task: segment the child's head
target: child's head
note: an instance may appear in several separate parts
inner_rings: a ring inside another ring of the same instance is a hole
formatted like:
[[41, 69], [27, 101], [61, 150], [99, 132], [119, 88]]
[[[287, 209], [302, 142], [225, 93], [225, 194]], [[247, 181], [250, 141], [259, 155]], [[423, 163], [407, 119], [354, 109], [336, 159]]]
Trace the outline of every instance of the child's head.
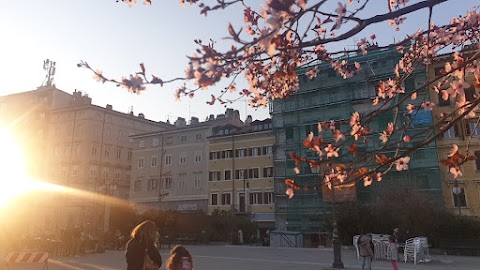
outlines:
[[178, 245], [171, 250], [169, 259], [167, 261], [166, 265], [166, 269], [171, 270], [192, 270], [193, 268], [193, 260], [191, 255], [189, 251], [182, 246]]
[[395, 237], [394, 236], [390, 236], [389, 238], [389, 242], [392, 243], [396, 242], [395, 239]]

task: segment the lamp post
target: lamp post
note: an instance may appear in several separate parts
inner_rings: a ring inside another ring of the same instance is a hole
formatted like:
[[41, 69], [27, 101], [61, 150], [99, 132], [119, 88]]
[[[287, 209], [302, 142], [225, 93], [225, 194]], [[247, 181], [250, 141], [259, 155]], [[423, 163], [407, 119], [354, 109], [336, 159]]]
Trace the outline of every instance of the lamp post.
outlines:
[[335, 217], [335, 184], [333, 181], [332, 186], [332, 210], [333, 230], [332, 238], [333, 246], [333, 250], [334, 260], [332, 264], [333, 269], [334, 268], [344, 268], [344, 265], [341, 259], [341, 244], [338, 238], [338, 232], [337, 225]]
[[103, 216], [104, 222], [103, 231], [104, 233], [108, 232], [109, 227], [110, 209], [109, 204], [107, 204], [107, 197], [113, 195], [113, 194], [117, 187], [117, 185], [112, 183], [108, 183], [104, 182], [104, 183], [98, 186], [97, 189], [100, 194], [102, 194], [103, 198]]
[[[344, 265], [341, 259], [341, 244], [338, 238], [338, 230], [335, 215], [335, 184], [334, 180], [336, 179], [331, 179], [332, 181], [331, 185], [332, 195], [332, 215], [333, 227], [332, 236], [333, 252], [334, 260], [332, 264], [332, 268], [344, 268]], [[320, 177], [320, 166], [313, 166], [315, 167], [311, 167], [312, 172], [316, 174]], [[324, 181], [318, 181], [321, 183]]]
[[460, 199], [460, 195], [462, 192], [461, 188], [458, 186], [458, 182], [456, 178], [455, 177], [454, 186], [452, 189], [453, 195], [454, 193], [456, 197], [457, 207], [458, 205], [459, 216], [461, 216], [461, 210]]

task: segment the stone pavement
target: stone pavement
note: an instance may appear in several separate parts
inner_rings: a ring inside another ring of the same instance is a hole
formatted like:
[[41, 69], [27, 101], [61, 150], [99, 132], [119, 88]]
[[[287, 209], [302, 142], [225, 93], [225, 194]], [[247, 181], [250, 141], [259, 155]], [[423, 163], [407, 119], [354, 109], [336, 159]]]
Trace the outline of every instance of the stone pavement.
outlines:
[[[187, 246], [194, 258], [194, 270], [226, 270], [292, 270], [329, 269], [333, 259], [333, 250], [326, 248], [311, 249], [301, 248], [282, 248], [239, 246], [229, 246], [220, 245], [216, 246]], [[49, 270], [105, 270], [126, 269], [123, 251], [108, 251], [103, 254], [88, 254], [79, 258], [63, 257], [54, 257], [49, 260]], [[404, 270], [427, 270], [431, 269], [444, 270], [458, 269], [467, 270], [480, 270], [480, 257], [446, 256], [432, 256], [433, 262], [417, 264], [399, 262], [399, 269]], [[342, 253], [342, 260], [346, 269], [360, 269], [360, 261], [356, 259], [354, 251], [344, 249]], [[373, 261], [373, 270], [393, 269], [389, 261]], [[10, 270], [42, 270], [42, 265], [14, 265]], [[162, 249], [161, 254], [165, 262], [168, 257], [169, 250]], [[161, 269], [166, 269], [163, 265]]]

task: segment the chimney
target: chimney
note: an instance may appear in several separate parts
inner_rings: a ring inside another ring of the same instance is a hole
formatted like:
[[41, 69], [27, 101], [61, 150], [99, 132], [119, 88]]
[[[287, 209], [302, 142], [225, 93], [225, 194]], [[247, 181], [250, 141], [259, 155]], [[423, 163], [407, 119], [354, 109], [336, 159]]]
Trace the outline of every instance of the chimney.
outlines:
[[186, 120], [184, 118], [180, 117], [178, 117], [174, 124], [177, 127], [181, 127], [186, 125]]
[[225, 115], [223, 114], [218, 114], [216, 118], [217, 119], [225, 119]]
[[144, 119], [145, 117], [143, 113], [139, 113], [138, 116], [138, 118], [140, 118]]
[[212, 114], [210, 114], [208, 120], [208, 121], [216, 119], [214, 118], [216, 117]]
[[108, 104], [106, 106], [107, 111], [108, 110], [112, 110], [113, 109], [112, 105]]
[[252, 116], [250, 115], [248, 115], [245, 121], [245, 126], [249, 126], [252, 122]]
[[199, 119], [196, 117], [191, 117], [190, 123], [191, 125], [194, 124], [198, 124], [199, 123]]
[[228, 108], [225, 113], [227, 119], [231, 119], [234, 118], [234, 110], [230, 108]]

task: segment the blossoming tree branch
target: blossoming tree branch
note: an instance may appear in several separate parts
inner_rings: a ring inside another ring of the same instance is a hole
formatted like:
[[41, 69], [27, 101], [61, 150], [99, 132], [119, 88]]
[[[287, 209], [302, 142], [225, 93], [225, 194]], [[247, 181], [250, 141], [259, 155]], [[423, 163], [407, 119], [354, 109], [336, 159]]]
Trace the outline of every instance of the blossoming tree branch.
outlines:
[[[220, 12], [224, 9], [241, 6], [244, 16], [243, 27], [235, 28], [231, 23], [227, 26], [229, 46], [225, 51], [217, 50], [215, 41], [194, 40], [199, 48], [190, 57], [183, 77], [165, 79], [158, 75], [148, 75], [144, 63], [140, 64], [140, 70], [120, 79], [109, 78], [86, 62], [80, 62], [79, 66], [91, 70], [98, 81], [114, 83], [130, 92], [138, 94], [146, 90], [147, 85], [162, 85], [176, 81], [183, 81], [183, 85], [174, 92], [178, 99], [184, 96], [194, 97], [196, 91], [210, 88], [223, 80], [227, 82], [227, 87], [218, 93], [212, 92], [209, 104], [234, 102], [239, 97], [246, 97], [252, 107], [265, 107], [270, 100], [287, 98], [299, 90], [299, 68], [307, 69], [305, 75], [312, 79], [319, 75], [318, 63], [327, 63], [345, 79], [355, 76], [362, 68], [361, 63], [348, 61], [350, 53], [367, 54], [377, 50], [394, 49], [402, 56], [392, 72], [392, 77], [378, 83], [370, 112], [354, 112], [348, 121], [331, 121], [318, 123], [318, 137], [311, 132], [303, 143], [305, 147], [316, 153], [316, 158], [306, 158], [294, 153], [289, 154], [296, 164], [295, 172], [299, 173], [301, 164], [307, 164], [312, 168], [322, 168], [325, 172], [321, 184], [330, 187], [348, 187], [362, 180], [366, 187], [374, 181], [381, 181], [383, 176], [393, 170], [407, 170], [411, 153], [432, 143], [457, 123], [466, 118], [474, 118], [480, 99], [477, 92], [480, 85], [480, 51], [478, 46], [480, 15], [475, 6], [463, 16], [454, 17], [446, 25], [436, 25], [432, 20], [432, 15], [438, 5], [449, 0], [425, 0], [411, 3], [407, 0], [351, 0], [338, 2], [330, 9], [332, 0], [268, 0], [260, 6], [249, 5], [247, 0], [218, 0], [214, 1], [180, 0], [180, 4], [196, 5], [205, 16], [210, 12]], [[411, 14], [420, 10], [427, 10], [429, 15], [424, 21], [425, 29], [413, 32], [402, 40], [387, 44], [378, 44], [376, 34], [365, 34], [365, 29], [371, 25], [388, 22], [395, 32]], [[427, 130], [418, 131], [413, 128], [412, 121], [420, 111], [430, 111], [436, 105], [428, 100], [428, 92], [432, 89], [437, 92], [443, 100], [450, 100], [455, 106], [452, 112], [434, 116], [441, 119]], [[406, 93], [403, 82], [418, 68], [427, 66], [439, 55], [448, 52], [454, 52], [441, 71], [433, 77], [427, 75], [427, 80]], [[461, 165], [476, 158], [469, 154], [469, 147], [461, 151], [455, 144], [450, 154], [441, 161], [455, 177], [461, 176]], [[297, 189], [317, 189], [319, 184], [300, 185], [292, 179], [286, 179], [287, 195], [291, 198]], [[380, 134], [373, 134], [372, 121], [391, 112], [395, 112]], [[371, 8], [381, 2], [388, 6], [388, 11], [365, 18], [359, 16], [362, 10]], [[355, 38], [359, 41], [355, 50], [330, 50], [340, 42]], [[247, 89], [237, 89], [238, 76], [243, 76], [249, 84]], [[376, 149], [360, 150], [375, 139], [382, 145]], [[472, 86], [475, 92], [467, 100], [465, 90]], [[136, 0], [122, 0], [130, 6], [136, 5]], [[332, 133], [331, 140], [324, 139], [324, 133]], [[150, 5], [154, 1], [144, 0], [144, 4]], [[343, 124], [348, 129], [340, 129], [338, 124]]]

